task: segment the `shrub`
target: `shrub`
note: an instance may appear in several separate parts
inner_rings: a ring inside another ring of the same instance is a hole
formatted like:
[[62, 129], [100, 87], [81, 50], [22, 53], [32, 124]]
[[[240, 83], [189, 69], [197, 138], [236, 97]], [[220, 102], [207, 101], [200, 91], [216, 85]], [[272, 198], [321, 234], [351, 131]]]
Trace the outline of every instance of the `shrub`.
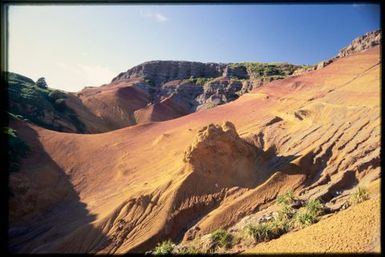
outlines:
[[211, 240], [216, 246], [221, 247], [230, 248], [232, 244], [232, 235], [227, 232], [227, 231], [223, 229], [219, 229], [210, 234], [212, 235], [210, 237]]
[[166, 240], [168, 241], [164, 241], [156, 246], [153, 252], [154, 255], [165, 255], [170, 254], [172, 253], [175, 246], [170, 240]]
[[59, 90], [53, 90], [48, 94], [49, 100], [50, 100], [54, 102], [55, 100], [60, 99], [66, 98], [68, 96], [65, 93]]
[[20, 169], [20, 164], [21, 158], [25, 158], [29, 152], [30, 151], [30, 147], [21, 139], [17, 136], [17, 132], [13, 129], [8, 127], [4, 127], [3, 132], [7, 135], [8, 139], [8, 148], [9, 168], [9, 172], [13, 172], [18, 171], [19, 167]]
[[313, 213], [309, 212], [306, 208], [302, 208], [297, 214], [296, 213], [295, 220], [298, 226], [302, 228], [308, 226], [317, 222], [318, 221], [317, 216]]
[[291, 221], [292, 220], [285, 218], [281, 219], [277, 219], [271, 222], [271, 226], [272, 234], [273, 238], [277, 238], [283, 234], [284, 234], [291, 230], [292, 226]]
[[268, 65], [267, 66], [264, 71], [264, 76], [268, 76], [279, 75], [283, 76], [286, 74], [274, 64], [270, 64]]
[[288, 191], [287, 193], [283, 195], [279, 195], [276, 199], [276, 203], [286, 205], [288, 205], [292, 203], [296, 200], [298, 199], [294, 196], [294, 195], [293, 191]]
[[9, 127], [5, 127], [4, 126], [3, 131], [7, 136], [13, 137], [17, 137], [16, 134], [16, 130]]
[[287, 205], [285, 205], [279, 210], [278, 211], [278, 216], [277, 218], [278, 220], [291, 219], [295, 213], [295, 210], [291, 207]]
[[246, 228], [247, 233], [254, 238], [255, 242], [258, 242], [267, 241], [273, 238], [274, 238], [274, 236], [271, 224], [267, 223], [260, 223], [262, 224], [252, 225], [248, 225]]
[[357, 204], [369, 199], [370, 198], [369, 193], [367, 189], [362, 187], [359, 187], [351, 194], [350, 198], [350, 202], [353, 204]]
[[191, 77], [187, 80], [190, 82], [195, 84], [202, 85], [202, 86], [212, 80], [214, 79], [210, 77], [199, 77], [189, 76]]
[[310, 200], [306, 203], [305, 207], [309, 213], [314, 214], [316, 216], [322, 214], [323, 210], [323, 206], [319, 200], [317, 199], [315, 200]]
[[36, 86], [38, 86], [40, 88], [47, 89], [48, 87], [47, 83], [46, 82], [44, 77], [39, 78], [36, 82]]

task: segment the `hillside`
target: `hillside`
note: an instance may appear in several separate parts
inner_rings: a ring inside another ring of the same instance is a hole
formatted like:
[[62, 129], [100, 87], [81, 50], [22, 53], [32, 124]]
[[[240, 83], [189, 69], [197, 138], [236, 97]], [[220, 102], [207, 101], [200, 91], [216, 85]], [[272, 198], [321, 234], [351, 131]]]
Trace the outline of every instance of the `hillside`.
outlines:
[[[338, 209], [329, 219], [333, 220], [354, 218], [368, 206], [377, 211], [379, 198], [374, 198], [342, 212], [332, 204], [342, 204], [358, 186], [367, 186], [380, 181], [380, 94], [381, 66], [380, 45], [336, 59], [328, 65], [297, 75], [288, 76], [295, 70], [283, 74], [284, 78], [259, 86], [244, 87], [243, 78], [248, 83], [253, 80], [247, 69], [238, 65], [214, 66], [218, 77], [207, 82], [198, 76], [208, 76], [204, 67], [204, 73], [187, 71], [185, 76], [171, 75], [172, 63], [164, 81], [161, 77], [149, 77], [140, 75], [146, 68], [136, 68], [115, 78], [110, 84], [95, 88], [88, 88], [72, 95], [78, 99], [65, 101], [87, 129], [93, 124], [95, 130], [109, 132], [96, 134], [79, 134], [54, 131], [20, 120], [13, 120], [10, 126], [16, 130], [19, 137], [31, 147], [32, 151], [27, 158], [22, 159], [20, 170], [10, 175], [10, 248], [13, 253], [110, 253], [143, 252], [151, 250], [160, 242], [169, 239], [176, 243], [189, 245], [192, 241], [201, 239], [220, 228], [229, 229], [246, 217], [259, 214], [274, 206], [276, 197], [291, 190], [302, 199], [319, 199], [326, 207]], [[289, 233], [276, 240], [289, 240], [296, 233], [314, 234], [318, 226], [328, 229], [326, 217], [318, 223], [302, 230]], [[100, 128], [74, 105], [79, 98], [84, 110], [89, 110], [104, 127]], [[336, 244], [337, 236], [325, 240], [325, 248]], [[243, 71], [242, 78], [227, 75], [238, 68]], [[354, 242], [350, 240], [345, 248], [354, 250]], [[373, 218], [373, 226], [379, 226], [379, 219]], [[186, 100], [185, 94], [192, 96], [193, 103]], [[225, 97], [226, 101], [214, 101], [218, 97]], [[214, 104], [215, 108], [206, 108], [210, 101]], [[367, 220], [354, 219], [358, 224]], [[197, 84], [203, 90], [198, 95]], [[350, 232], [343, 228], [348, 237]]]
[[40, 126], [56, 131], [82, 133], [99, 133], [148, 122], [169, 120], [189, 114], [198, 110], [211, 108], [235, 100], [241, 95], [272, 80], [282, 79], [292, 74], [297, 70], [312, 67], [311, 66], [284, 64], [252, 63], [224, 64], [188, 62], [178, 61], [154, 61], [144, 63], [118, 75], [111, 83], [97, 87], [88, 87], [76, 93], [59, 91], [49, 88], [39, 88], [34, 81], [21, 75], [13, 73], [8, 73], [8, 79], [9, 111], [15, 115], [19, 115]]

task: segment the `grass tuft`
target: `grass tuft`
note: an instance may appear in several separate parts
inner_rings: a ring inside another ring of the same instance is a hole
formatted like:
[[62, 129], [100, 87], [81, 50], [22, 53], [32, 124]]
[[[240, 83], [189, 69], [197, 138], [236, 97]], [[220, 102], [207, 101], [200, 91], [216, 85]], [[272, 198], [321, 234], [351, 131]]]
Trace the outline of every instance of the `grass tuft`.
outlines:
[[305, 207], [309, 213], [314, 214], [316, 216], [318, 216], [322, 214], [323, 210], [323, 206], [319, 200], [318, 199], [312, 200], [314, 199], [310, 200], [306, 203]]
[[350, 202], [353, 204], [357, 204], [369, 199], [370, 197], [369, 193], [367, 189], [363, 187], [359, 187], [351, 194], [350, 198]]
[[155, 255], [165, 255], [172, 254], [174, 248], [174, 244], [169, 240], [165, 241], [164, 241], [157, 245], [152, 253]]
[[293, 203], [297, 199], [294, 195], [293, 191], [288, 191], [287, 193], [283, 195], [279, 195], [276, 199], [276, 203], [282, 205], [288, 205]]
[[313, 213], [309, 212], [306, 208], [301, 208], [299, 212], [295, 215], [295, 223], [296, 223], [298, 227], [303, 228], [313, 224], [317, 222], [318, 220], [317, 216]]
[[210, 237], [210, 238], [213, 243], [218, 247], [230, 248], [232, 245], [232, 239], [233, 239], [232, 235], [225, 230], [223, 229], [219, 229], [210, 234], [212, 235]]

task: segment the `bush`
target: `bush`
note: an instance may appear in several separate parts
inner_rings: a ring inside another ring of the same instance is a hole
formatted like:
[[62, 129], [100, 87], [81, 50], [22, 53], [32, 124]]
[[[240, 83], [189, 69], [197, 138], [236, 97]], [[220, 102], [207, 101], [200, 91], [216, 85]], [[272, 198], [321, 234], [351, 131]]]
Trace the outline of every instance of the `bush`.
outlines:
[[8, 150], [9, 168], [9, 172], [14, 172], [19, 170], [21, 158], [26, 158], [30, 150], [30, 147], [22, 140], [17, 136], [17, 132], [13, 129], [8, 127], [4, 127], [3, 129], [3, 133], [7, 134], [8, 140]]
[[296, 200], [298, 199], [294, 196], [294, 195], [293, 191], [288, 191], [287, 193], [283, 195], [279, 195], [276, 199], [276, 203], [279, 204], [287, 205], [291, 204]]
[[59, 119], [70, 123], [75, 126], [78, 132], [82, 133], [86, 131], [85, 126], [78, 118], [75, 112], [70, 107], [66, 105], [64, 100], [67, 96], [67, 94], [58, 90], [50, 90], [52, 89], [38, 87], [33, 81], [17, 74], [9, 73], [7, 84], [7, 91], [9, 98], [9, 112], [18, 115], [22, 115], [26, 119], [38, 125], [48, 129], [63, 131], [63, 126], [56, 124], [52, 121], [46, 119], [46, 115], [53, 116]]
[[313, 213], [309, 212], [306, 208], [302, 208], [297, 214], [296, 213], [295, 220], [298, 226], [302, 228], [313, 224], [317, 222], [318, 221], [317, 216]]
[[252, 225], [248, 225], [246, 228], [247, 233], [254, 238], [255, 242], [258, 242], [267, 241], [275, 237], [274, 236], [274, 235], [271, 224], [267, 223], [260, 223], [262, 224]]
[[279, 210], [278, 211], [278, 217], [277, 219], [279, 220], [290, 219], [294, 216], [295, 212], [295, 210], [291, 207], [287, 205], [285, 205]]
[[209, 77], [205, 78], [207, 77], [199, 77], [189, 76], [191, 77], [187, 80], [190, 82], [195, 84], [202, 85], [202, 86], [212, 80], [214, 78]]
[[210, 234], [212, 235], [210, 237], [210, 238], [213, 243], [218, 247], [222, 247], [229, 248], [232, 246], [232, 235], [227, 232], [227, 231], [223, 229], [219, 229]]
[[175, 246], [170, 240], [166, 240], [168, 241], [164, 241], [156, 246], [153, 252], [154, 255], [165, 255], [170, 254], [172, 253]]
[[54, 102], [55, 100], [59, 99], [63, 99], [67, 97], [67, 95], [63, 92], [59, 90], [52, 90], [48, 95], [49, 99]]
[[309, 213], [314, 214], [316, 216], [322, 214], [323, 210], [323, 206], [319, 200], [317, 199], [315, 200], [310, 200], [306, 203], [305, 207]]
[[292, 220], [283, 218], [284, 219], [277, 219], [272, 222], [271, 221], [271, 226], [272, 234], [273, 238], [277, 238], [283, 234], [284, 234], [291, 230], [292, 226], [291, 221]]
[[48, 87], [47, 83], [46, 82], [44, 77], [39, 78], [36, 82], [36, 86], [38, 86], [40, 88], [47, 89]]
[[357, 204], [369, 199], [370, 197], [369, 193], [367, 189], [362, 187], [359, 187], [351, 194], [350, 198], [350, 202], [353, 204]]

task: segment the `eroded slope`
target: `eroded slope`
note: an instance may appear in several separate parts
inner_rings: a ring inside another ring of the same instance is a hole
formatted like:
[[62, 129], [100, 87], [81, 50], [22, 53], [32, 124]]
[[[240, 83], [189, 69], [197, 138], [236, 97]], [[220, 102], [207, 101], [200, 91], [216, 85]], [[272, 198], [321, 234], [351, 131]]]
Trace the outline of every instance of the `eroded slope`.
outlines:
[[[63, 192], [53, 199], [47, 199], [45, 206], [35, 205], [36, 215], [29, 217], [20, 214], [11, 225], [16, 231], [11, 239], [11, 247], [16, 252], [102, 252], [106, 253], [143, 252], [155, 246], [157, 242], [170, 238], [174, 240], [189, 240], [200, 234], [206, 234], [220, 227], [229, 227], [245, 216], [269, 206], [276, 196], [291, 189], [305, 197], [319, 197], [324, 201], [330, 201], [337, 190], [348, 190], [359, 183], [364, 184], [380, 178], [380, 74], [381, 64], [378, 46], [364, 52], [339, 59], [322, 69], [270, 83], [242, 96], [237, 100], [227, 104], [164, 122], [144, 124], [95, 135], [77, 135], [46, 130], [36, 126], [17, 123], [17, 129], [26, 142], [35, 142], [35, 153], [51, 160], [54, 169], [44, 166], [46, 162], [37, 162], [34, 156], [26, 160], [20, 174], [37, 188], [41, 188], [48, 177], [52, 180], [48, 185], [62, 185]], [[15, 193], [13, 201], [21, 201], [28, 188]], [[40, 193], [42, 197], [58, 191], [54, 186]], [[230, 121], [221, 127], [207, 124], [221, 124]], [[11, 183], [11, 190], [17, 186]]]

